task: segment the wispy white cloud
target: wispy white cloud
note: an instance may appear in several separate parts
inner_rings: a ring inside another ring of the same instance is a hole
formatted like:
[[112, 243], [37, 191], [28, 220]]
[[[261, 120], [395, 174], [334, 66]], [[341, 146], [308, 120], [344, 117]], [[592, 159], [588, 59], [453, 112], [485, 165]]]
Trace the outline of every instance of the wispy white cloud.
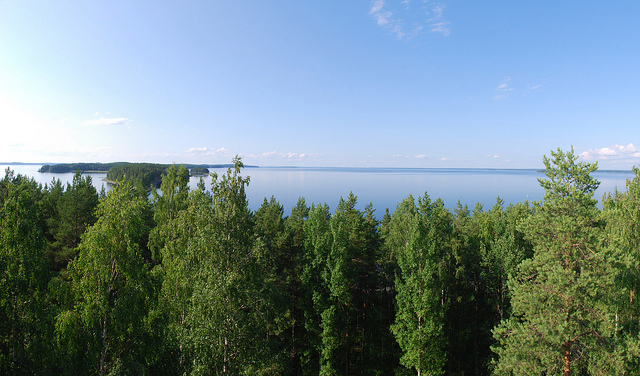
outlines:
[[512, 94], [514, 90], [510, 85], [511, 79], [510, 77], [506, 77], [495, 89], [495, 92], [494, 99], [499, 100], [505, 99], [509, 98]]
[[277, 156], [278, 153], [276, 151], [272, 151], [270, 152], [266, 152], [259, 155], [252, 155], [253, 157], [258, 158], [272, 158], [276, 156]]
[[445, 36], [447, 36], [450, 34], [450, 30], [448, 26], [449, 22], [436, 22], [438, 23], [433, 23], [432, 22], [430, 31], [435, 33], [439, 33]]
[[383, 26], [389, 24], [389, 19], [392, 15], [392, 12], [388, 11], [382, 11], [385, 4], [383, 0], [375, 0], [372, 5], [370, 9], [369, 13], [374, 19], [379, 26]]
[[430, 31], [435, 33], [439, 33], [445, 36], [449, 36], [450, 34], [449, 22], [445, 21], [443, 15], [445, 7], [444, 5], [436, 5], [431, 12], [431, 18], [429, 19], [430, 25]]
[[514, 94], [522, 95], [523, 97], [536, 92], [542, 92], [547, 81], [546, 79], [542, 79], [538, 80], [533, 83], [528, 83], [524, 85], [514, 85], [511, 77], [507, 76], [496, 86], [494, 90], [494, 94], [493, 98], [497, 100], [503, 100], [509, 98]]
[[579, 155], [586, 160], [609, 160], [613, 162], [619, 161], [622, 162], [632, 162], [640, 159], [640, 149], [636, 148], [631, 142], [627, 145], [621, 145], [615, 144], [614, 146], [592, 149], [583, 152]]
[[444, 16], [445, 5], [441, 4], [428, 8], [426, 0], [413, 7], [410, 0], [397, 1], [373, 0], [369, 9], [369, 15], [373, 18], [377, 25], [388, 30], [398, 39], [408, 40], [414, 38], [424, 30], [434, 33], [438, 33], [444, 36], [450, 35], [450, 30], [449, 23]]
[[390, 156], [392, 158], [396, 158], [415, 159], [429, 159], [431, 158], [427, 155], [425, 154], [409, 155], [395, 154]]
[[253, 154], [247, 155], [248, 158], [265, 159], [309, 159], [316, 158], [320, 156], [320, 154], [314, 153], [300, 153], [294, 152], [280, 153], [275, 151], [272, 151], [259, 154]]
[[224, 147], [220, 148], [200, 147], [193, 147], [186, 150], [187, 156], [226, 156], [230, 155], [230, 150]]
[[373, 18], [375, 20], [377, 25], [388, 29], [395, 35], [397, 39], [402, 39], [405, 34], [402, 29], [402, 27], [399, 20], [393, 16], [393, 12], [388, 10], [384, 10], [385, 4], [384, 0], [374, 0], [370, 9], [369, 13]]
[[82, 123], [83, 126], [121, 126], [129, 124], [132, 120], [125, 118], [106, 118], [102, 117], [98, 119], [87, 120]]
[[525, 96], [532, 93], [537, 92], [543, 91], [544, 87], [547, 82], [547, 80], [546, 79], [542, 79], [537, 81], [533, 83], [527, 83], [524, 90], [523, 95], [524, 96]]

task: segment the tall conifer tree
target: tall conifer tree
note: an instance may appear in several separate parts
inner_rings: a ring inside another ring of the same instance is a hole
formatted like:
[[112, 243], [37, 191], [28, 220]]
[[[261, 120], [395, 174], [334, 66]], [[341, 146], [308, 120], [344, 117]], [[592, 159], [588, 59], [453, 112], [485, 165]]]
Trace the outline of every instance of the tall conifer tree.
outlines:
[[616, 328], [619, 336], [625, 343], [625, 357], [629, 374], [640, 374], [640, 298], [638, 294], [640, 290], [640, 168], [633, 167], [634, 178], [627, 180], [625, 192], [616, 191], [611, 195], [604, 196], [603, 212], [607, 220], [607, 240], [611, 254], [619, 263], [619, 271], [617, 281], [617, 289], [621, 292], [616, 319]]
[[551, 158], [544, 157], [547, 180], [538, 179], [545, 192], [544, 201], [529, 220], [524, 222], [522, 228], [534, 245], [534, 257], [522, 262], [516, 276], [510, 280], [512, 315], [493, 330], [498, 345], [493, 349], [499, 356], [495, 369], [496, 374], [530, 375], [539, 374], [590, 374], [594, 375], [621, 374], [623, 364], [618, 350], [615, 328], [615, 271], [602, 246], [603, 225], [593, 195], [600, 183], [590, 175], [597, 169], [597, 164], [576, 163], [577, 157], [572, 150], [566, 153], [559, 149], [551, 152]]
[[449, 213], [444, 209], [442, 201], [432, 202], [426, 194], [419, 199], [418, 209], [414, 205], [412, 196], [400, 203], [390, 222], [391, 233], [396, 244], [395, 252], [399, 269], [396, 281], [396, 317], [391, 329], [402, 350], [401, 364], [416, 371], [418, 375], [443, 375], [446, 356], [444, 349], [445, 342], [443, 327], [447, 305], [443, 299], [443, 272], [441, 265], [447, 243], [447, 229], [451, 227]]

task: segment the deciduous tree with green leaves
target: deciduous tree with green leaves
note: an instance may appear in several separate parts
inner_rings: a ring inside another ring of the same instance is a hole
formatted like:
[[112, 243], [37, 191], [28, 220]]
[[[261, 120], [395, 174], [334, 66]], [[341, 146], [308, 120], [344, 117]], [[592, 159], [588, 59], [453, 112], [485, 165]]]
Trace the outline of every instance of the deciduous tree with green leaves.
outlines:
[[48, 310], [44, 304], [49, 271], [44, 261], [44, 232], [41, 225], [40, 214], [42, 198], [42, 187], [33, 180], [21, 175], [16, 176], [7, 169], [4, 179], [0, 180], [0, 373], [8, 375], [44, 373], [40, 365], [46, 367], [49, 356], [45, 349], [50, 345], [47, 341]]
[[402, 351], [400, 362], [403, 366], [416, 371], [418, 375], [443, 375], [446, 360], [445, 343], [443, 328], [447, 304], [443, 299], [443, 270], [442, 266], [450, 225], [450, 217], [441, 200], [433, 202], [426, 196], [419, 198], [417, 208], [411, 196], [400, 203], [389, 224], [390, 234], [394, 240], [399, 273], [396, 278], [396, 310], [395, 323], [390, 327]]
[[162, 178], [160, 189], [161, 195], [155, 189], [152, 191], [153, 199], [153, 215], [155, 226], [151, 231], [149, 238], [149, 246], [155, 259], [158, 258], [165, 243], [175, 237], [175, 220], [180, 212], [186, 208], [189, 191], [188, 183], [189, 181], [189, 172], [185, 166], [177, 167], [175, 164], [168, 167]]
[[70, 309], [58, 315], [56, 326], [60, 342], [66, 349], [70, 363], [69, 371], [75, 373], [96, 373], [100, 375], [122, 373], [143, 373], [145, 369], [145, 335], [144, 322], [150, 300], [155, 299], [149, 277], [149, 271], [140, 252], [140, 240], [145, 232], [143, 214], [147, 203], [128, 182], [120, 182], [98, 206], [98, 220], [84, 235], [80, 244], [78, 258], [69, 264], [68, 270], [76, 301]]
[[200, 188], [190, 200], [189, 207], [184, 214], [194, 214], [194, 221], [181, 221], [181, 232], [185, 235], [183, 253], [188, 263], [177, 262], [171, 267], [167, 266], [167, 282], [176, 281], [190, 284], [190, 291], [177, 297], [188, 300], [181, 313], [181, 329], [178, 337], [186, 359], [186, 372], [192, 374], [252, 374], [278, 373], [278, 359], [271, 356], [266, 321], [266, 297], [262, 295], [262, 272], [264, 261], [264, 250], [255, 239], [252, 216], [248, 206], [245, 191], [250, 179], [240, 175], [243, 164], [236, 156], [233, 169], [229, 169], [220, 179], [213, 173], [212, 194], [203, 196]]

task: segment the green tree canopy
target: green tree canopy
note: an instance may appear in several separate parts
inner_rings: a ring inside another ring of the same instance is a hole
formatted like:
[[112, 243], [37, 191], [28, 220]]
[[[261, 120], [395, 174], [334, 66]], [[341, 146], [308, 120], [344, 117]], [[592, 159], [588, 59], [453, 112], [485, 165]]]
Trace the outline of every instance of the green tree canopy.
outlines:
[[74, 372], [85, 373], [95, 372], [100, 375], [120, 373], [143, 373], [145, 368], [144, 319], [147, 315], [149, 302], [154, 297], [148, 271], [140, 251], [140, 241], [145, 231], [143, 213], [147, 204], [130, 183], [123, 182], [113, 189], [98, 206], [98, 220], [85, 234], [82, 239], [78, 258], [69, 264], [69, 273], [75, 297], [74, 307], [59, 315], [56, 325], [60, 340], [66, 348]]
[[512, 316], [504, 321], [493, 331], [498, 344], [493, 350], [499, 355], [495, 370], [495, 374], [512, 374], [516, 375], [585, 373], [592, 374], [621, 374], [623, 370], [615, 330], [616, 306], [615, 271], [602, 246], [603, 225], [593, 195], [599, 183], [590, 175], [597, 169], [597, 165], [582, 162], [576, 163], [577, 157], [572, 150], [566, 153], [559, 150], [544, 158], [547, 180], [538, 180], [545, 190], [544, 201], [533, 216], [522, 224], [522, 228], [534, 245], [534, 257], [521, 263], [517, 274], [510, 281]]

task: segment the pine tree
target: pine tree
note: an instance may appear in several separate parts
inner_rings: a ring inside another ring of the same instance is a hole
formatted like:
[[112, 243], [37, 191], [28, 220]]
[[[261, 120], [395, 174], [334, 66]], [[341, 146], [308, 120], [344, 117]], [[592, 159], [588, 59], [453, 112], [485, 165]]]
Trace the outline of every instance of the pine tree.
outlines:
[[79, 169], [74, 176], [71, 184], [68, 183], [64, 192], [57, 203], [57, 215], [49, 219], [49, 224], [52, 228], [55, 241], [52, 246], [54, 250], [54, 263], [55, 270], [62, 270], [66, 269], [67, 264], [77, 256], [77, 249], [82, 235], [88, 227], [94, 224], [96, 220], [95, 211], [99, 201], [97, 191], [93, 186], [91, 176], [82, 177], [82, 174]]
[[515, 375], [588, 373], [593, 375], [622, 374], [623, 368], [615, 328], [615, 270], [602, 246], [603, 224], [593, 194], [600, 183], [590, 175], [597, 169], [597, 164], [577, 163], [573, 150], [566, 153], [559, 149], [550, 158], [544, 157], [546, 180], [538, 179], [545, 191], [544, 202], [537, 207], [535, 214], [522, 224], [522, 229], [534, 245], [534, 257], [521, 263], [517, 275], [510, 280], [512, 315], [493, 330], [498, 344], [493, 350], [500, 356], [493, 371], [497, 374], [511, 374]]
[[622, 192], [616, 190], [613, 194], [605, 196], [603, 204], [603, 213], [607, 220], [606, 237], [611, 255], [619, 264], [616, 288], [620, 293], [616, 318], [616, 331], [621, 340], [625, 342], [625, 359], [630, 374], [637, 374], [640, 370], [640, 302], [638, 295], [640, 288], [640, 168], [633, 167], [634, 178], [627, 180], [626, 191]]

